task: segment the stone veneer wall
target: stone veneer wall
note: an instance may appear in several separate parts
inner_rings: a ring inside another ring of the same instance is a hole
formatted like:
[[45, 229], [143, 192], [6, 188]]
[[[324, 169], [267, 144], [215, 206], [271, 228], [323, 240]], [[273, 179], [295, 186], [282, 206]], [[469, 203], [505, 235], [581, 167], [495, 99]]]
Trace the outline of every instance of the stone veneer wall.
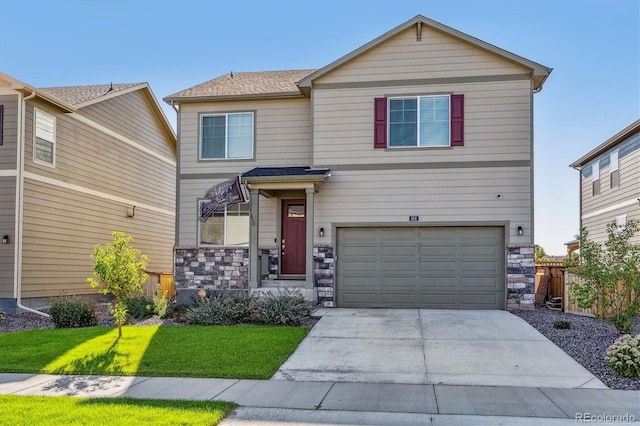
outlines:
[[239, 290], [248, 289], [249, 275], [249, 253], [248, 248], [208, 247], [198, 247], [194, 248], [176, 248], [174, 254], [175, 266], [174, 281], [176, 290], [187, 289], [228, 290]]
[[507, 310], [533, 310], [535, 307], [534, 303], [535, 289], [535, 273], [534, 246], [509, 246], [507, 257]]
[[314, 285], [317, 289], [318, 303], [325, 307], [334, 307], [334, 276], [335, 272], [334, 255], [334, 250], [333, 246], [316, 246], [314, 249]]

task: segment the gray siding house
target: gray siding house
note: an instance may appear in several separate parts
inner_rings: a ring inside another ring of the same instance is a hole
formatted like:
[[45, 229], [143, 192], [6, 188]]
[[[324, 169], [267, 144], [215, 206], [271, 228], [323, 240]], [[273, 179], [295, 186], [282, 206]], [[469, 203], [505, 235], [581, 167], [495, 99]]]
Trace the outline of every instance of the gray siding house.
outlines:
[[171, 272], [173, 268], [172, 250], [175, 221], [175, 201], [176, 137], [147, 83], [47, 88], [35, 88], [0, 72], [0, 237], [0, 308], [11, 313], [18, 307], [42, 307], [50, 297], [64, 294], [91, 295], [97, 293], [84, 282], [92, 274], [91, 257], [94, 245], [110, 242], [113, 230], [121, 230], [134, 237], [134, 245], [149, 256], [149, 272]]
[[[580, 193], [580, 227], [588, 230], [590, 239], [601, 243], [607, 240], [606, 225], [615, 221], [622, 227], [630, 219], [640, 220], [640, 118], [570, 165], [579, 171]], [[640, 243], [640, 234], [635, 237], [635, 243]]]
[[[480, 309], [533, 308], [533, 95], [541, 89], [551, 69], [419, 15], [320, 69], [227, 74], [166, 97], [165, 101], [178, 108], [178, 186], [175, 267], [176, 290], [187, 299], [201, 290], [294, 287], [328, 307], [407, 307]], [[239, 176], [249, 195], [249, 203], [229, 205], [205, 220], [198, 220], [209, 187]]]

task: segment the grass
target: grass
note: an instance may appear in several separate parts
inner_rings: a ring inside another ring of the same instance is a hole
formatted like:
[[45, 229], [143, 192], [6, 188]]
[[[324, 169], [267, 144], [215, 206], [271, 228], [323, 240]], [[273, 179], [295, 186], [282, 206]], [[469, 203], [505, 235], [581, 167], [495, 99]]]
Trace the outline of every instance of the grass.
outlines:
[[303, 327], [236, 325], [237, 326], [123, 327], [123, 338], [118, 339], [118, 329], [100, 327], [68, 329], [31, 330], [0, 335], [0, 372], [64, 374], [76, 374], [167, 377], [192, 377], [258, 379], [269, 379], [291, 354], [310, 330]]
[[235, 407], [233, 403], [214, 401], [151, 400], [122, 398], [86, 399], [70, 397], [48, 397], [0, 395], [0, 423], [15, 426], [26, 425], [104, 425], [115, 426], [136, 424], [143, 425], [216, 425]]

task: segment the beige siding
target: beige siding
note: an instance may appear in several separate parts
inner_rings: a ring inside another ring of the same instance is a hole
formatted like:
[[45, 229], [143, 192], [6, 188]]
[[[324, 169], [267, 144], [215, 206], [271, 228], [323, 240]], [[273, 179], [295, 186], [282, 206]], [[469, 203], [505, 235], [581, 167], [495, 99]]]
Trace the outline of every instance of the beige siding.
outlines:
[[[333, 166], [342, 164], [462, 161], [503, 161], [531, 159], [531, 88], [529, 80], [517, 81], [398, 87], [386, 87], [334, 90], [324, 89], [314, 91], [314, 165]], [[425, 148], [373, 149], [373, 132], [374, 97], [441, 93], [465, 94], [465, 146], [461, 148]]]
[[[325, 238], [316, 237], [316, 244], [328, 244], [332, 241], [331, 230], [336, 223], [409, 223], [409, 216], [418, 215], [420, 221], [417, 225], [438, 222], [510, 222], [510, 231], [506, 239], [511, 243], [531, 243], [531, 216], [530, 169], [526, 167], [513, 168], [442, 169], [432, 170], [348, 171], [334, 172], [316, 195], [314, 230], [325, 227]], [[518, 237], [516, 231], [518, 224], [524, 227], [524, 236]], [[501, 194], [502, 198], [497, 198], [497, 194]]]
[[[223, 102], [200, 104], [182, 104], [180, 127], [181, 147], [180, 158], [181, 164], [181, 174], [200, 173], [240, 173], [258, 166], [297, 166], [310, 164], [311, 146], [310, 104], [309, 99], [287, 99], [283, 100], [266, 100]], [[204, 113], [227, 112], [251, 112], [255, 112], [254, 147], [255, 160], [212, 160], [198, 161], [199, 137], [199, 116]]]
[[[640, 150], [638, 149], [619, 159], [619, 187], [610, 189], [610, 171], [609, 166], [600, 169], [600, 195], [592, 196], [592, 177], [582, 178], [582, 226], [587, 227], [591, 240], [606, 241], [606, 224], [616, 220], [619, 215], [627, 214], [627, 219], [640, 219], [640, 202], [637, 201], [640, 196]], [[626, 203], [628, 205], [614, 208], [622, 203]], [[640, 235], [637, 240], [640, 242]]]
[[[186, 179], [181, 181], [180, 186], [179, 212], [180, 222], [177, 246], [186, 247], [198, 245], [198, 200], [203, 199], [206, 191], [212, 186], [225, 180], [223, 179]], [[277, 201], [273, 198], [268, 199], [264, 197], [260, 197], [260, 224], [259, 228], [260, 236], [260, 247], [273, 247], [277, 245], [274, 240], [276, 237], [276, 211]]]
[[17, 131], [18, 105], [18, 99], [17, 95], [2, 95], [0, 98], [0, 105], [4, 105], [4, 116], [2, 125], [3, 137], [3, 143], [0, 147], [0, 170], [5, 170], [9, 169], [14, 170], [16, 169], [17, 153]]
[[135, 218], [126, 218], [127, 205], [105, 199], [26, 179], [25, 184], [22, 283], [23, 297], [41, 297], [68, 294], [87, 294], [97, 292], [84, 282], [92, 274], [91, 261], [92, 249], [97, 244], [105, 244], [112, 240], [111, 233], [116, 229], [133, 236], [133, 245], [149, 257], [148, 270], [156, 272], [172, 272], [172, 258], [174, 217], [137, 208]]
[[161, 118], [155, 110], [154, 102], [141, 89], [80, 109], [79, 113], [102, 125], [155, 151], [171, 159], [175, 158], [175, 146], [167, 141], [167, 132], [161, 125]]
[[9, 235], [10, 240], [10, 244], [0, 244], [0, 298], [7, 298], [14, 297], [13, 292], [13, 278], [15, 239], [15, 198], [16, 182], [15, 177], [0, 177], [0, 238], [5, 234]]
[[55, 168], [33, 162], [33, 105], [27, 107], [26, 122], [25, 171], [34, 173], [110, 195], [117, 196], [169, 210], [175, 210], [175, 167], [157, 158], [151, 156], [115, 138], [109, 136], [55, 110], [40, 103], [34, 105], [56, 116], [56, 143]]
[[528, 73], [526, 69], [447, 35], [423, 26], [421, 41], [416, 41], [416, 32], [414, 27], [409, 28], [317, 80], [313, 84], [412, 79], [441, 78], [514, 74]]

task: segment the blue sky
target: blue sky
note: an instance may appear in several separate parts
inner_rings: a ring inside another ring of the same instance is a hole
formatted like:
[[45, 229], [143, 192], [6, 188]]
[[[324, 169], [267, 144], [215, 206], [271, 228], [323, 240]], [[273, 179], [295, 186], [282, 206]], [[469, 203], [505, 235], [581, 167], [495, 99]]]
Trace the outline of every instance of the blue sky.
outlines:
[[[160, 0], [0, 0], [0, 70], [35, 87], [136, 82], [148, 82], [158, 99], [228, 72], [315, 68], [322, 67], [418, 14], [423, 15], [502, 48], [555, 69], [541, 92], [535, 95], [535, 207], [536, 241], [551, 254], [564, 254], [564, 246], [578, 231], [578, 173], [567, 166], [572, 162], [632, 122], [640, 117], [640, 0], [539, 0], [532, 2], [512, 0], [387, 0], [308, 0], [236, 0], [232, 1]], [[165, 113], [171, 122], [175, 122], [175, 113], [166, 105]]]

